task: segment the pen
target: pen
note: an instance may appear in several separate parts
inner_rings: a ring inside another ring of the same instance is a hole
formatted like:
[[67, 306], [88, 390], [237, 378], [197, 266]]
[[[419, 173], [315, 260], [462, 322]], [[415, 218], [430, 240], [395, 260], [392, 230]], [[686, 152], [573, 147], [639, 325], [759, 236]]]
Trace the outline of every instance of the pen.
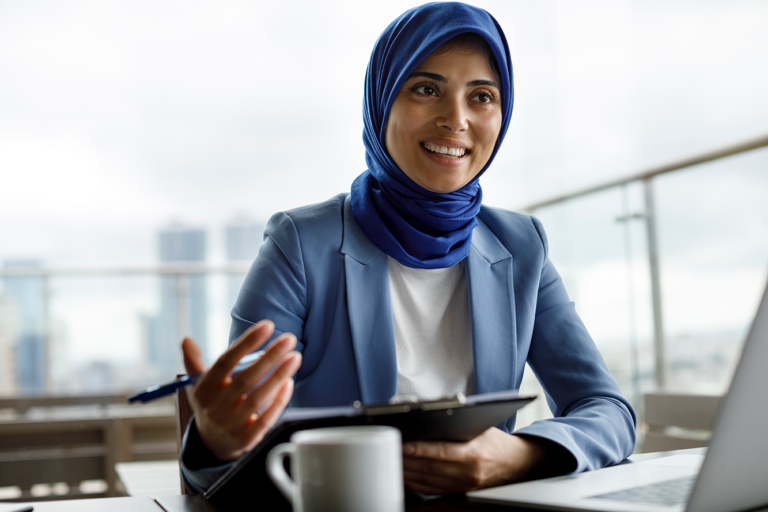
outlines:
[[[195, 383], [202, 374], [188, 375], [178, 377], [169, 383], [153, 386], [132, 395], [127, 398], [128, 403], [132, 403], [139, 402], [146, 403], [171, 394], [178, 390], [189, 386]], [[232, 377], [247, 368], [264, 354], [264, 351], [257, 351], [242, 358], [239, 363], [232, 371]]]

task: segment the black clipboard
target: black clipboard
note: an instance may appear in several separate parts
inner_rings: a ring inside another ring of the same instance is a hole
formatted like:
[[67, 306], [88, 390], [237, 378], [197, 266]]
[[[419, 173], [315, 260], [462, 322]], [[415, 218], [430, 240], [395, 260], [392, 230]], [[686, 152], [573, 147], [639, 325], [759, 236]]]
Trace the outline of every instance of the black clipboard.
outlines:
[[240, 458], [204, 495], [209, 502], [225, 510], [237, 510], [247, 505], [270, 511], [291, 511], [291, 506], [268, 477], [265, 465], [267, 454], [277, 444], [289, 441], [290, 435], [297, 431], [315, 428], [362, 425], [381, 425], [397, 427], [400, 431], [404, 442], [420, 440], [470, 441], [489, 428], [499, 424], [515, 414], [523, 406], [533, 401], [536, 397], [519, 397], [517, 390], [511, 390], [468, 396], [459, 395], [447, 399], [410, 403], [380, 404], [364, 406], [358, 402], [349, 407], [315, 408], [299, 408], [287, 409], [282, 418], [254, 449]]

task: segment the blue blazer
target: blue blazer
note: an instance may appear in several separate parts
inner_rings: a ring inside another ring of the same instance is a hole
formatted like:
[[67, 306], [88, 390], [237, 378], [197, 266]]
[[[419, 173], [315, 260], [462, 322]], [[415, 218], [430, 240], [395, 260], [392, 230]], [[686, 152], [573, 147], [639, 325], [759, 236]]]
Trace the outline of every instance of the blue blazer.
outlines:
[[[517, 433], [545, 438], [561, 445], [573, 454], [579, 471], [601, 467], [624, 460], [634, 450], [636, 417], [629, 403], [625, 400], [565, 291], [562, 281], [548, 257], [548, 245], [542, 226], [535, 217], [483, 206], [473, 235], [466, 270], [472, 326], [475, 394], [519, 388], [527, 360], [542, 385], [554, 418], [532, 424]], [[297, 374], [291, 406], [306, 407], [350, 405], [355, 399], [367, 403], [387, 402], [397, 391], [396, 354], [386, 254], [370, 241], [353, 218], [348, 194], [341, 194], [325, 202], [273, 215], [267, 226], [264, 243], [248, 273], [232, 313], [231, 342], [254, 323], [266, 317], [275, 323], [276, 333], [293, 332], [304, 360]], [[514, 416], [498, 427], [512, 433]]]

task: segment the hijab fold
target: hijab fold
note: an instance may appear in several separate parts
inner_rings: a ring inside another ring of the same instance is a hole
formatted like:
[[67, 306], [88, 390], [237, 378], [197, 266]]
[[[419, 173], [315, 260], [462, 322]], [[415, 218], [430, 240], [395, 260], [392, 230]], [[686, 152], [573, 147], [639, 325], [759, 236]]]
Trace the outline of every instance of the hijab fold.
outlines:
[[[359, 225], [374, 244], [387, 254], [406, 266], [414, 268], [447, 268], [463, 260], [469, 253], [472, 231], [477, 224], [476, 218], [482, 202], [482, 191], [478, 181], [493, 160], [507, 131], [511, 115], [513, 102], [512, 68], [506, 38], [496, 20], [482, 9], [456, 2], [437, 2], [423, 5], [407, 11], [389, 25], [377, 40], [367, 68], [365, 85], [363, 138], [368, 169], [354, 180], [351, 191], [352, 212]], [[385, 145], [386, 122], [393, 102], [406, 79], [421, 62], [443, 43], [462, 33], [476, 33], [487, 41], [498, 63], [502, 92], [502, 122], [495, 148], [489, 160], [478, 175], [461, 189], [448, 193], [437, 193], [422, 188], [405, 175], [390, 158]]]

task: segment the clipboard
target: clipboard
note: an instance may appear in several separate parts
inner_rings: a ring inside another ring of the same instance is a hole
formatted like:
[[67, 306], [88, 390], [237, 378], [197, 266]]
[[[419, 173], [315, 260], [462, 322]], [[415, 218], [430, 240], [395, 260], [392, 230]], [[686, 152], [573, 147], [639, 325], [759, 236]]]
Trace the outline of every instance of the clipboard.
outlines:
[[519, 397], [517, 390], [508, 390], [465, 397], [462, 393], [452, 398], [430, 401], [377, 404], [366, 406], [357, 402], [348, 407], [312, 408], [288, 408], [280, 420], [257, 446], [238, 460], [203, 496], [212, 504], [225, 510], [233, 510], [256, 505], [261, 509], [273, 511], [291, 511], [291, 506], [279, 491], [273, 485], [267, 474], [265, 465], [267, 454], [277, 444], [289, 441], [290, 435], [297, 431], [315, 428], [364, 425], [379, 425], [397, 427], [401, 432], [403, 441], [432, 440], [465, 442], [473, 439], [489, 428], [503, 422], [537, 397]]

